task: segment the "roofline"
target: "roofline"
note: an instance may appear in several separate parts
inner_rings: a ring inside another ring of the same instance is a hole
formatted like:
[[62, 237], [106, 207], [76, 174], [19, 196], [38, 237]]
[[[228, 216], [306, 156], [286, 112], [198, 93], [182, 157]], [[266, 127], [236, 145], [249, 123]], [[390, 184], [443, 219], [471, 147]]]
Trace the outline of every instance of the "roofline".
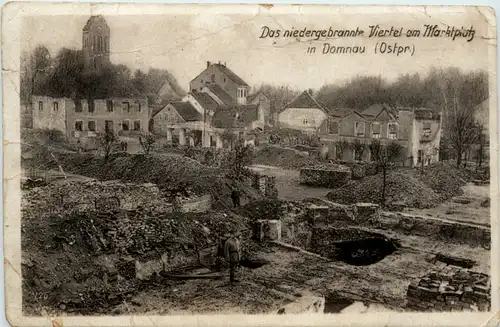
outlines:
[[[329, 113], [327, 109], [323, 106], [318, 103], [312, 96], [308, 91], [303, 91], [303, 92], [294, 98], [283, 107], [284, 108], [277, 112], [280, 113], [290, 108], [289, 105], [305, 93], [311, 98], [316, 105], [318, 105], [318, 109], [319, 109], [328, 116], [329, 116]], [[308, 108], [304, 108], [302, 109], [306, 109]]]
[[[250, 87], [240, 76], [233, 72], [236, 75], [246, 84], [242, 84], [236, 83], [237, 82], [226, 74], [223, 75], [225, 75], [231, 80], [237, 84], [239, 86], [243, 86]], [[220, 67], [219, 68], [218, 64], [211, 64], [215, 66], [216, 66], [216, 67], [221, 73], [225, 73], [223, 71], [219, 69]], [[231, 69], [226, 66], [223, 66], [226, 68], [232, 71]]]
[[330, 113], [329, 114], [328, 116], [331, 117], [336, 117], [343, 118], [347, 116], [353, 112], [355, 110], [350, 110], [350, 111], [344, 114], [345, 115], [335, 116]]
[[[151, 116], [151, 118], [153, 118], [159, 113], [165, 109], [170, 103], [171, 105], [171, 102], [169, 102], [167, 103], [161, 107], [161, 109], [156, 112], [156, 113]], [[153, 110], [155, 109], [153, 107], [149, 107]]]
[[344, 118], [350, 115], [355, 114], [356, 114], [362, 118], [366, 120], [368, 120], [368, 119], [364, 117], [366, 116], [364, 116], [358, 111], [354, 109], [353, 111], [352, 111], [346, 115], [341, 118]]

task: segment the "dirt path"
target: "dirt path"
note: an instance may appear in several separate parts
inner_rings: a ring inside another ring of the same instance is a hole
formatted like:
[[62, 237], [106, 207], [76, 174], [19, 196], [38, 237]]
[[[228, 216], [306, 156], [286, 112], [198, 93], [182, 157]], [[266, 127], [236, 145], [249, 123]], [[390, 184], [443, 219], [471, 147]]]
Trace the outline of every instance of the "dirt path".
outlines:
[[444, 202], [435, 208], [423, 209], [409, 209], [408, 211], [412, 213], [417, 213], [424, 216], [431, 216], [439, 219], [457, 221], [478, 225], [489, 226], [491, 220], [490, 207], [481, 205], [485, 200], [489, 198], [490, 185], [478, 186], [470, 183], [461, 188], [464, 192], [463, 196], [454, 197]]
[[318, 198], [325, 198], [330, 189], [317, 187], [311, 187], [299, 184], [300, 178], [300, 172], [295, 170], [289, 170], [273, 166], [261, 165], [253, 165], [249, 168], [256, 172], [276, 177], [276, 185], [280, 199], [295, 201], [313, 197]]

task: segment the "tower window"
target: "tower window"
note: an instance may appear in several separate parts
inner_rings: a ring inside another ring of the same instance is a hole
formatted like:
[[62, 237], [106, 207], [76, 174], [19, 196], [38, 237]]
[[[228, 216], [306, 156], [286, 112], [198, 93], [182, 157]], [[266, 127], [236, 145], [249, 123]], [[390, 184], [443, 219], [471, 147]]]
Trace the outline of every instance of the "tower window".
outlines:
[[38, 104], [39, 111], [43, 111], [43, 102], [41, 101], [39, 101]]
[[211, 75], [211, 82], [214, 83], [215, 83], [215, 75], [213, 75], [215, 74]]

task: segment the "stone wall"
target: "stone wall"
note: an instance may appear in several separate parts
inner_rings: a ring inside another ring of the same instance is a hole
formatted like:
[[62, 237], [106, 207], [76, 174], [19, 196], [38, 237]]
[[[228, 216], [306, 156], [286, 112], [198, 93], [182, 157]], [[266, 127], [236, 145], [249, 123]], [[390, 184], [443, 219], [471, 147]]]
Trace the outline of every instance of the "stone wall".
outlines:
[[334, 167], [316, 167], [302, 168], [300, 171], [300, 179], [302, 184], [315, 186], [335, 188], [343, 185], [350, 181], [351, 177], [351, 169], [345, 166], [337, 165]]
[[212, 199], [211, 195], [206, 195], [199, 197], [195, 197], [187, 199], [181, 202], [182, 211], [185, 212], [205, 212], [211, 209], [212, 205]]
[[449, 266], [442, 271], [438, 272], [432, 272], [417, 281], [412, 282], [409, 286], [407, 292], [407, 308], [412, 310], [423, 311], [490, 311], [491, 300], [490, 296], [491, 290], [490, 276], [472, 271]]
[[260, 241], [281, 241], [282, 226], [280, 220], [257, 220], [254, 224], [254, 238]]
[[263, 175], [257, 173], [253, 173], [251, 177], [251, 187], [252, 187], [257, 190], [263, 195], [267, 197], [276, 197], [278, 196], [278, 192], [276, 186], [276, 177]]
[[490, 228], [482, 226], [442, 220], [402, 213], [388, 212], [381, 212], [380, 217], [371, 221], [369, 224], [377, 228], [385, 229], [412, 235], [425, 236], [436, 240], [450, 242], [461, 244], [467, 244], [474, 247], [478, 246], [489, 247], [491, 240], [491, 233]]

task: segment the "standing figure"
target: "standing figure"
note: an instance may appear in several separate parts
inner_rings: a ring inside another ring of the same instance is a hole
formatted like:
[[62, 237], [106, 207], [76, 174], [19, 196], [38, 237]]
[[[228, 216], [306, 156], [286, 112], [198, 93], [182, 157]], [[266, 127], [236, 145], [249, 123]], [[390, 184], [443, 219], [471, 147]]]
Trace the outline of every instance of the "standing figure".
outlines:
[[235, 272], [239, 265], [241, 258], [241, 254], [240, 237], [239, 235], [233, 236], [226, 240], [224, 247], [224, 252], [226, 260], [229, 264], [230, 272], [230, 282], [232, 286], [234, 282], [239, 282], [235, 278]]
[[224, 251], [224, 243], [223, 239], [219, 233], [217, 236], [217, 251], [215, 259], [215, 267], [217, 271], [221, 271], [222, 269], [222, 260], [225, 256]]
[[231, 196], [234, 208], [239, 207], [240, 207], [240, 192], [236, 186], [232, 191]]

